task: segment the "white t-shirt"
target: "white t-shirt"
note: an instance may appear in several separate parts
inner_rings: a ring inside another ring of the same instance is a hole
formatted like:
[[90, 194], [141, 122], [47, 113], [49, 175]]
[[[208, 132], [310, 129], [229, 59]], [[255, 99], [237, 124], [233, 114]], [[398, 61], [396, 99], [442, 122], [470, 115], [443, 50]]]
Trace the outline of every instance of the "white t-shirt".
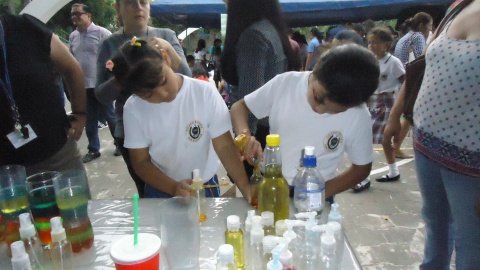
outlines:
[[379, 59], [379, 64], [380, 72], [379, 83], [378, 87], [375, 91], [375, 94], [378, 94], [388, 92], [395, 92], [400, 88], [401, 82], [397, 79], [405, 74], [405, 69], [403, 65], [399, 59], [388, 52], [382, 59]]
[[205, 49], [203, 49], [197, 52], [194, 52], [194, 57], [196, 61], [201, 61], [205, 59], [206, 53]]
[[218, 91], [210, 83], [183, 76], [183, 84], [178, 94], [174, 100], [168, 103], [164, 102], [156, 104], [148, 102], [133, 94], [125, 103], [124, 110], [125, 138], [124, 147], [136, 149], [141, 148], [148, 148], [152, 161], [164, 174], [176, 180], [191, 179], [193, 169], [200, 169], [203, 178], [206, 182], [216, 174], [218, 167], [218, 157], [213, 148], [212, 139], [217, 137], [231, 130], [231, 121], [227, 106]]
[[349, 109], [345, 112], [334, 114], [319, 114], [313, 111], [308, 101], [307, 95], [308, 89], [308, 77], [311, 72], [288, 72], [276, 76], [260, 88], [245, 97], [245, 102], [252, 113], [258, 118], [269, 116], [270, 132], [280, 134], [281, 142], [280, 146], [282, 153], [282, 173], [290, 185], [298, 169], [302, 149], [309, 145], [314, 146], [317, 158], [317, 165], [324, 179], [329, 180], [335, 177], [344, 153], [347, 153], [351, 163], [358, 165], [364, 165], [372, 162], [373, 156], [371, 121], [370, 115], [365, 104]]

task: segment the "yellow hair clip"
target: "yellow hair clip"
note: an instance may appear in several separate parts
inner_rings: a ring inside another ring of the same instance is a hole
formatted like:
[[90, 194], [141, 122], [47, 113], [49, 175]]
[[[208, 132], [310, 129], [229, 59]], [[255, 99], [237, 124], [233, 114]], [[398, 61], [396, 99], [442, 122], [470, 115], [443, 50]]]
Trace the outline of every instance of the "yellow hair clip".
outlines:
[[141, 44], [138, 40], [136, 36], [134, 36], [131, 40], [131, 46], [134, 46], [141, 47]]

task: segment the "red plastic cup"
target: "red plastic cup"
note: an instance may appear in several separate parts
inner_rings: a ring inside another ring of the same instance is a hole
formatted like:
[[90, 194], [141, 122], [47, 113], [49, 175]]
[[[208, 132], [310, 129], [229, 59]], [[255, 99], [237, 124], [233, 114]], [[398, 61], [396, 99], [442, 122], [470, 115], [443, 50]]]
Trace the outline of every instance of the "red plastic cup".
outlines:
[[115, 264], [116, 270], [132, 270], [136, 269], [149, 270], [158, 270], [160, 263], [160, 252], [161, 240], [157, 235], [149, 233], [140, 233], [138, 236], [138, 242], [137, 246], [134, 246], [133, 235], [124, 236], [113, 244], [111, 248], [110, 255]]

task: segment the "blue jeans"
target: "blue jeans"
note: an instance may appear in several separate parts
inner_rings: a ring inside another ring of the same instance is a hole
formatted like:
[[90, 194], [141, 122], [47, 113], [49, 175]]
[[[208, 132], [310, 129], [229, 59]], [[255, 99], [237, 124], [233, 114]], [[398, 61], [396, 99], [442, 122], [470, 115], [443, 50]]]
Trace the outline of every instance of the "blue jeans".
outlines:
[[[219, 182], [218, 181], [217, 175], [215, 175], [207, 182], [203, 184], [206, 185], [214, 185], [217, 187], [213, 187], [205, 188], [205, 196], [208, 197], [219, 197], [220, 195], [220, 189], [218, 186]], [[167, 193], [158, 190], [151, 186], [147, 184], [145, 184], [144, 195], [145, 193], [145, 198], [172, 198], [173, 196]]]
[[416, 169], [421, 193], [423, 200], [422, 215], [425, 222], [426, 234], [424, 256], [420, 269], [449, 270], [451, 255], [454, 247], [456, 252], [456, 269], [479, 269], [480, 265], [480, 216], [476, 213], [475, 205], [480, 199], [480, 177], [467, 176], [450, 170], [436, 162], [429, 159], [419, 152], [415, 150]]
[[93, 88], [86, 89], [87, 101], [87, 108], [86, 133], [88, 140], [88, 150], [91, 152], [99, 152], [100, 147], [100, 143], [98, 133], [98, 120], [104, 119], [107, 121], [110, 132], [113, 138], [115, 127], [115, 115], [113, 105], [113, 103], [106, 105], [101, 104], [96, 98], [94, 92]]

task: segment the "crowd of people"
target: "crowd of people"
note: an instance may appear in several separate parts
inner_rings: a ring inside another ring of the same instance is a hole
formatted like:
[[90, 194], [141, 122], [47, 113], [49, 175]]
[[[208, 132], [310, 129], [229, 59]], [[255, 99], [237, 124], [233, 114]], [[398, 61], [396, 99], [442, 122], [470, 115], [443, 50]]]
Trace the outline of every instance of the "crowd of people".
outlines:
[[[480, 0], [459, 0], [447, 12], [459, 11], [441, 28], [433, 30], [434, 19], [422, 11], [399, 25], [401, 31], [371, 21], [361, 24], [333, 25], [323, 32], [316, 27], [310, 29], [308, 39], [298, 31], [287, 29], [278, 0], [227, 0], [228, 19], [224, 43], [218, 38], [208, 50], [206, 40], [200, 39], [193, 53], [187, 55], [173, 30], [150, 26], [150, 0], [115, 0], [115, 8], [123, 26], [114, 33], [94, 24], [90, 7], [77, 2], [70, 7], [74, 28], [67, 47], [43, 23], [28, 15], [2, 15], [0, 27], [1, 62], [0, 127], [0, 165], [19, 164], [26, 166], [28, 174], [50, 170], [62, 171], [74, 168], [84, 170], [83, 164], [101, 156], [97, 122], [106, 120], [115, 143], [117, 156], [121, 154], [141, 198], [189, 196], [193, 169], [200, 169], [210, 197], [219, 196], [217, 172], [220, 161], [247, 201], [251, 199], [248, 180], [255, 159], [262, 159], [266, 134], [277, 133], [282, 137], [282, 171], [290, 186], [297, 169], [302, 148], [306, 145], [315, 145], [320, 172], [326, 181], [326, 194], [332, 201], [337, 194], [350, 189], [360, 193], [372, 186], [369, 177], [374, 160], [373, 144], [382, 145], [389, 169], [388, 173], [376, 179], [380, 183], [398, 181], [401, 177], [395, 158], [409, 157], [400, 150], [402, 142], [412, 126], [417, 176], [423, 200], [422, 214], [426, 225], [425, 255], [420, 269], [449, 269], [452, 250], [456, 251], [456, 269], [473, 269], [480, 264], [480, 213], [480, 93]], [[405, 77], [408, 62], [426, 53], [426, 69], [412, 118], [402, 118], [405, 96]], [[70, 98], [72, 113], [66, 114], [59, 78], [64, 80]], [[88, 152], [82, 158], [76, 144], [85, 128], [88, 140]], [[246, 134], [248, 143], [242, 154], [235, 146], [233, 135]], [[352, 164], [340, 174], [336, 173], [345, 153]]]

